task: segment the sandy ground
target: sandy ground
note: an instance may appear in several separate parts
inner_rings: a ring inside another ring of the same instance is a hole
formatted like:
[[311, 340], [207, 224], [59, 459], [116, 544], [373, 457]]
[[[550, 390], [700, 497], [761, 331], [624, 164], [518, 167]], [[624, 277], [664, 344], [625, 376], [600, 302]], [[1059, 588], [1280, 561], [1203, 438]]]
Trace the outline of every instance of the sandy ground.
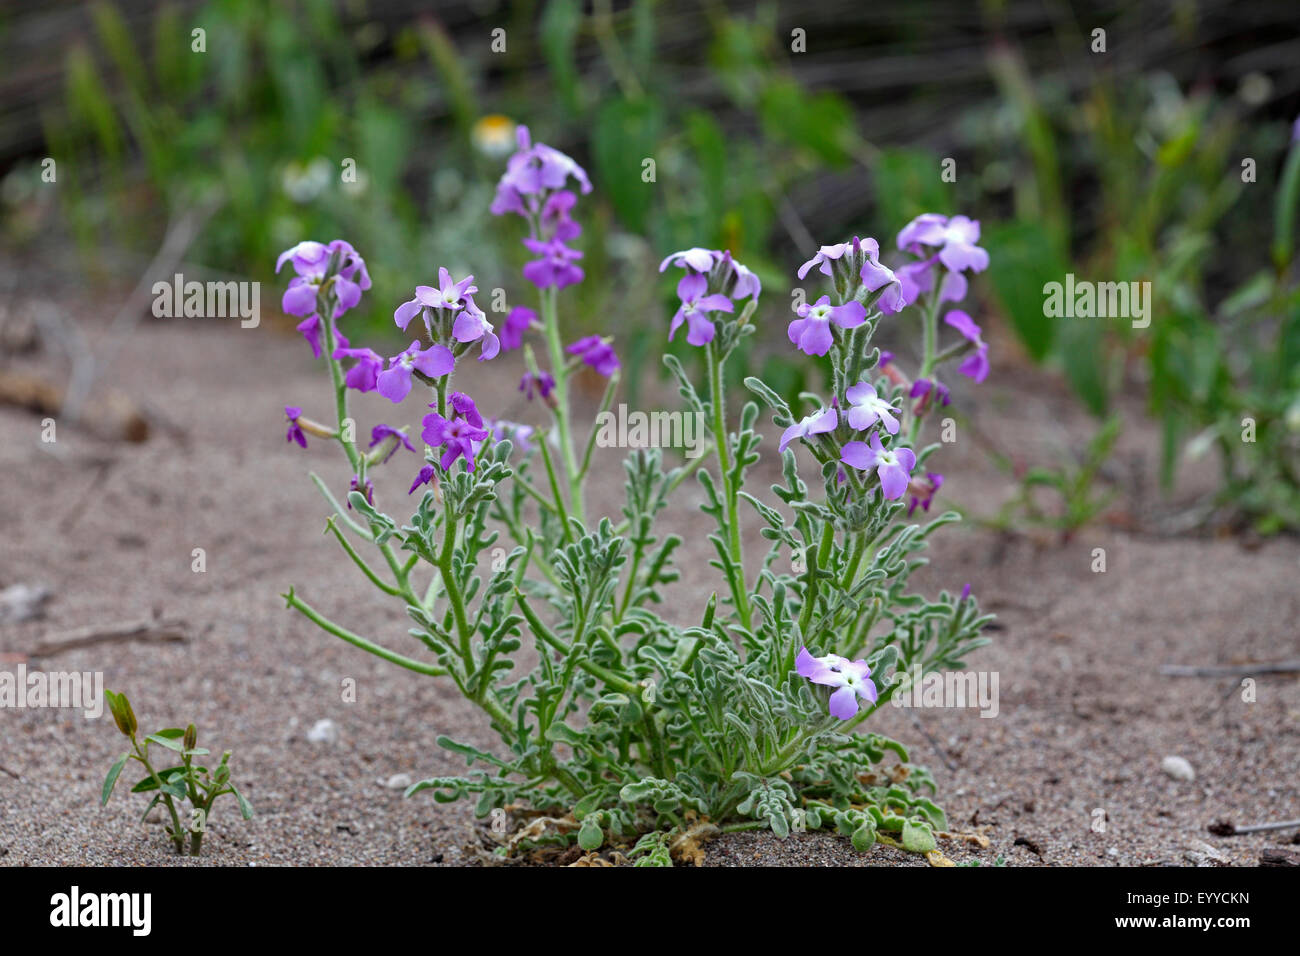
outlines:
[[[348, 476], [322, 441], [303, 451], [284, 442], [283, 405], [298, 404], [325, 417], [328, 385], [303, 342], [271, 327], [193, 321], [144, 324], [107, 376], [176, 425], [141, 445], [111, 444], [64, 425], [53, 445], [41, 443], [38, 416], [0, 408], [0, 585], [45, 585], [54, 595], [42, 620], [0, 627], [0, 669], [12, 670], [36, 642], [87, 625], [108, 625], [157, 615], [184, 620], [184, 643], [102, 645], [29, 661], [31, 669], [104, 671], [107, 686], [128, 692], [143, 726], [198, 723], [201, 745], [234, 751], [235, 778], [257, 810], [252, 822], [241, 822], [234, 804], [218, 805], [202, 858], [181, 865], [452, 864], [476, 860], [465, 848], [474, 824], [470, 805], [443, 805], [384, 786], [390, 776], [452, 773], [463, 763], [434, 744], [441, 733], [490, 749], [496, 743], [477, 713], [447, 686], [377, 660], [317, 630], [276, 596], [291, 584], [326, 613], [397, 648], [407, 647], [405, 615], [374, 592], [322, 533], [325, 510], [306, 474], [314, 468], [340, 489]], [[1163, 678], [1160, 664], [1223, 664], [1299, 658], [1300, 543], [1158, 535], [1137, 530], [1151, 504], [1132, 476], [1153, 474], [1155, 441], [1137, 425], [1126, 435], [1113, 470], [1128, 494], [1115, 517], [1066, 542], [1040, 535], [1006, 536], [968, 524], [939, 536], [919, 582], [932, 590], [966, 583], [999, 618], [994, 643], [971, 658], [971, 667], [1000, 674], [1000, 713], [990, 720], [970, 711], [885, 709], [872, 727], [902, 739], [934, 773], [954, 830], [982, 832], [990, 847], [943, 842], [951, 859], [1026, 865], [1255, 864], [1261, 848], [1285, 843], [1292, 834], [1219, 839], [1205, 829], [1218, 818], [1244, 823], [1300, 817], [1300, 691], [1294, 676], [1260, 677], [1255, 702], [1243, 702], [1234, 678]], [[176, 863], [157, 825], [137, 822], [144, 802], [121, 787], [106, 809], [99, 806], [100, 784], [123, 743], [110, 721], [51, 709], [0, 711], [0, 865]], [[996, 442], [1033, 460], [1050, 462], [1082, 441], [1090, 426], [1053, 382], [1029, 371], [997, 367], [986, 385], [959, 398]], [[796, 835], [785, 841], [753, 832], [728, 835], [707, 845], [707, 865], [925, 865], [922, 859], [879, 847], [864, 855], [830, 834]], [[943, 456], [946, 502], [990, 514], [1011, 488], [973, 441], [960, 440]], [[482, 405], [516, 416], [515, 364], [491, 362], [463, 383]], [[667, 520], [688, 537], [681, 560], [700, 567], [710, 552], [690, 488]], [[598, 460], [593, 509], [612, 510], [621, 494], [619, 457], [613, 449]], [[402, 419], [381, 398], [358, 406], [360, 423], [415, 424], [421, 410], [411, 400]], [[413, 457], [377, 482], [383, 503], [404, 496]], [[1160, 770], [1169, 755], [1184, 756], [1195, 769], [1194, 781], [1174, 780]], [[672, 600], [693, 615], [708, 591], [683, 582]], [[306, 732], [322, 718], [338, 725], [335, 743], [310, 743]], [[1107, 549], [1107, 572], [1089, 571], [1097, 547]], [[59, 365], [38, 355], [19, 363], [48, 371]], [[343, 702], [343, 679], [356, 680], [357, 701]], [[192, 571], [194, 548], [205, 549], [206, 571]]]

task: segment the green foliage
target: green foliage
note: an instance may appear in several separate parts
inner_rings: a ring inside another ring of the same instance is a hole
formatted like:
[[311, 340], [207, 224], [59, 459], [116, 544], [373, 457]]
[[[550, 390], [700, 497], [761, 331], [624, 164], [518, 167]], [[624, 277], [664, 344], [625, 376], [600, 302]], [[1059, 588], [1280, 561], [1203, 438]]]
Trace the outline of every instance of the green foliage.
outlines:
[[[130, 739], [131, 749], [119, 757], [110, 767], [101, 790], [101, 805], [106, 805], [126, 764], [132, 760], [141, 763], [147, 774], [131, 787], [131, 793], [153, 793], [142, 817], [142, 821], [160, 802], [167, 812], [170, 820], [164, 830], [178, 853], [185, 853], [187, 835], [190, 856], [199, 856], [203, 837], [211, 820], [212, 807], [216, 799], [225, 794], [234, 794], [244, 820], [252, 818], [253, 808], [232, 781], [229, 763], [231, 751], [224, 752], [218, 765], [212, 770], [193, 762], [194, 758], [210, 755], [209, 749], [197, 747], [197, 731], [193, 723], [184, 728], [165, 728], [138, 740], [136, 719], [126, 696], [106, 689], [105, 697], [119, 730]], [[180, 764], [156, 770], [149, 755], [150, 744], [180, 756]], [[190, 808], [184, 825], [178, 808], [183, 801], [188, 801]]]

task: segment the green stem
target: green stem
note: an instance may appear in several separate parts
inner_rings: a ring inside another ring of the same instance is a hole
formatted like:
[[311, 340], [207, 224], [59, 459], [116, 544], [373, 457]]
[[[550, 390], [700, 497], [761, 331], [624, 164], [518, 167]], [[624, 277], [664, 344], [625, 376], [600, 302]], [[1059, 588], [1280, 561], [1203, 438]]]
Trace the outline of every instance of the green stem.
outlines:
[[388, 661], [416, 672], [432, 676], [442, 676], [449, 673], [445, 668], [425, 663], [391, 651], [353, 633], [326, 618], [300, 598], [291, 590], [288, 594], [282, 595], [290, 606], [297, 610], [322, 629], [356, 646]]
[[749, 629], [751, 625], [751, 614], [743, 561], [738, 510], [738, 494], [733, 482], [730, 447], [725, 419], [725, 407], [723, 393], [723, 368], [725, 361], [716, 354], [716, 343], [710, 343], [706, 349], [710, 387], [710, 400], [713, 419], [714, 443], [721, 474], [727, 517], [727, 545], [738, 580], [729, 575], [734, 606], [742, 627]]
[[583, 501], [579, 469], [571, 434], [567, 382], [568, 374], [558, 321], [556, 288], [552, 287], [541, 290], [540, 300], [543, 327], [555, 382], [554, 394], [555, 400], [554, 412], [562, 453], [562, 460], [566, 474], [569, 509], [579, 521], [583, 522]]

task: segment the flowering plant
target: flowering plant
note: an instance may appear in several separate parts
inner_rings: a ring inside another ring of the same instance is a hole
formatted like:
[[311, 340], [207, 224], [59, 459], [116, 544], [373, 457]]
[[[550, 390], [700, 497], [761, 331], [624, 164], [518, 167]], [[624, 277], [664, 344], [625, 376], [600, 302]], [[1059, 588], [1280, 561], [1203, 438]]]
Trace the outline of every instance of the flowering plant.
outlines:
[[[440, 270], [438, 287], [422, 286], [394, 314], [399, 328], [425, 334], [384, 365], [375, 352], [351, 348], [335, 323], [369, 283], [364, 262], [348, 243], [302, 243], [280, 257], [297, 271], [284, 300], [331, 374], [336, 423], [322, 424], [287, 406], [291, 442], [318, 436], [340, 444], [351, 471], [345, 505], [313, 474], [332, 511], [326, 529], [372, 584], [404, 605], [421, 653], [407, 656], [326, 618], [293, 588], [284, 595], [290, 605], [328, 632], [405, 668], [449, 681], [483, 712], [504, 745], [496, 754], [440, 736], [472, 769], [412, 785], [444, 801], [473, 796], [480, 816], [521, 801], [546, 814], [547, 827], [529, 826], [524, 843], [575, 843], [587, 850], [622, 842], [641, 865], [666, 863], [700, 834], [718, 829], [835, 827], [862, 849], [879, 839], [925, 853], [946, 823], [927, 771], [908, 765], [905, 747], [876, 733], [854, 733], [917, 669], [959, 668], [987, 621], [967, 589], [929, 600], [906, 589], [929, 535], [958, 516], [948, 512], [921, 526], [910, 520], [929, 508], [944, 478], [924, 468], [936, 447], [919, 445], [928, 415], [951, 400], [936, 371], [951, 358], [976, 382], [987, 375], [987, 346], [970, 316], [943, 308], [965, 296], [968, 275], [988, 266], [977, 224], [963, 217], [921, 216], [901, 231], [897, 246], [910, 260], [896, 271], [883, 264], [874, 239], [823, 246], [798, 275], [817, 269], [830, 291], [798, 309], [787, 335], [797, 350], [830, 360], [832, 395], [799, 397], [813, 409], [804, 416], [756, 377], [745, 382], [780, 427], [781, 476], [770, 503], [746, 488], [759, 457], [758, 402], [748, 401], [729, 425], [723, 368], [741, 340], [754, 331], [761, 280], [726, 251], [692, 248], [666, 257], [659, 271], [678, 270], [677, 307], [666, 330], [702, 350], [707, 374], [701, 387], [674, 357], [665, 356], [686, 408], [706, 421], [711, 453], [669, 468], [660, 449], [634, 449], [624, 461], [626, 501], [619, 516], [587, 517], [582, 489], [592, 464], [596, 428], [579, 444], [567, 386], [582, 364], [608, 379], [599, 411], [610, 408], [621, 369], [610, 338], [592, 335], [565, 346], [558, 320], [558, 290], [584, 280], [573, 210], [591, 185], [578, 163], [522, 131], [492, 209], [521, 217], [528, 227], [526, 277], [539, 291], [538, 311], [516, 305], [498, 332], [474, 301], [475, 284]], [[659, 611], [663, 588], [678, 578], [673, 556], [682, 538], [656, 528], [670, 496], [693, 473], [702, 486], [721, 585], [689, 626], [668, 621]], [[358, 445], [348, 415], [349, 390], [374, 390], [399, 403], [426, 385], [422, 463], [411, 466], [414, 513], [402, 524], [377, 504], [370, 473], [416, 446], [407, 430], [377, 425], [368, 449]], [[479, 363], [522, 347], [527, 370], [519, 389], [548, 408], [551, 425], [537, 428], [493, 420], [450, 382], [477, 342]], [[881, 318], [910, 310], [921, 318], [922, 352], [916, 378], [871, 344]], [[742, 522], [756, 518], [769, 547], [760, 562], [744, 560]], [[525, 638], [535, 645], [536, 663], [526, 675], [510, 679]], [[821, 471], [818, 492], [800, 476], [800, 459]], [[888, 774], [873, 769], [890, 750], [903, 762]], [[547, 368], [525, 340], [540, 331]], [[940, 350], [940, 317], [957, 335]], [[375, 551], [382, 569], [361, 554], [357, 542]], [[509, 553], [494, 546], [503, 533], [514, 543]]]

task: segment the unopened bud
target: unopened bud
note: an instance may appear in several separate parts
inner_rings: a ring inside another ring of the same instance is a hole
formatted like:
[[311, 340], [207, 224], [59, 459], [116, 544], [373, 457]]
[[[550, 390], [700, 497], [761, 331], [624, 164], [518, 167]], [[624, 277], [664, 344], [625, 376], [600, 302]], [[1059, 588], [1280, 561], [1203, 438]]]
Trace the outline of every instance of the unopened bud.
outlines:
[[197, 731], [194, 724], [190, 723], [187, 727], [183, 739], [183, 745], [186, 751], [193, 750], [197, 744]]
[[107, 695], [110, 711], [119, 730], [126, 736], [133, 736], [138, 728], [137, 721], [130, 704], [125, 695], [107, 691]]

